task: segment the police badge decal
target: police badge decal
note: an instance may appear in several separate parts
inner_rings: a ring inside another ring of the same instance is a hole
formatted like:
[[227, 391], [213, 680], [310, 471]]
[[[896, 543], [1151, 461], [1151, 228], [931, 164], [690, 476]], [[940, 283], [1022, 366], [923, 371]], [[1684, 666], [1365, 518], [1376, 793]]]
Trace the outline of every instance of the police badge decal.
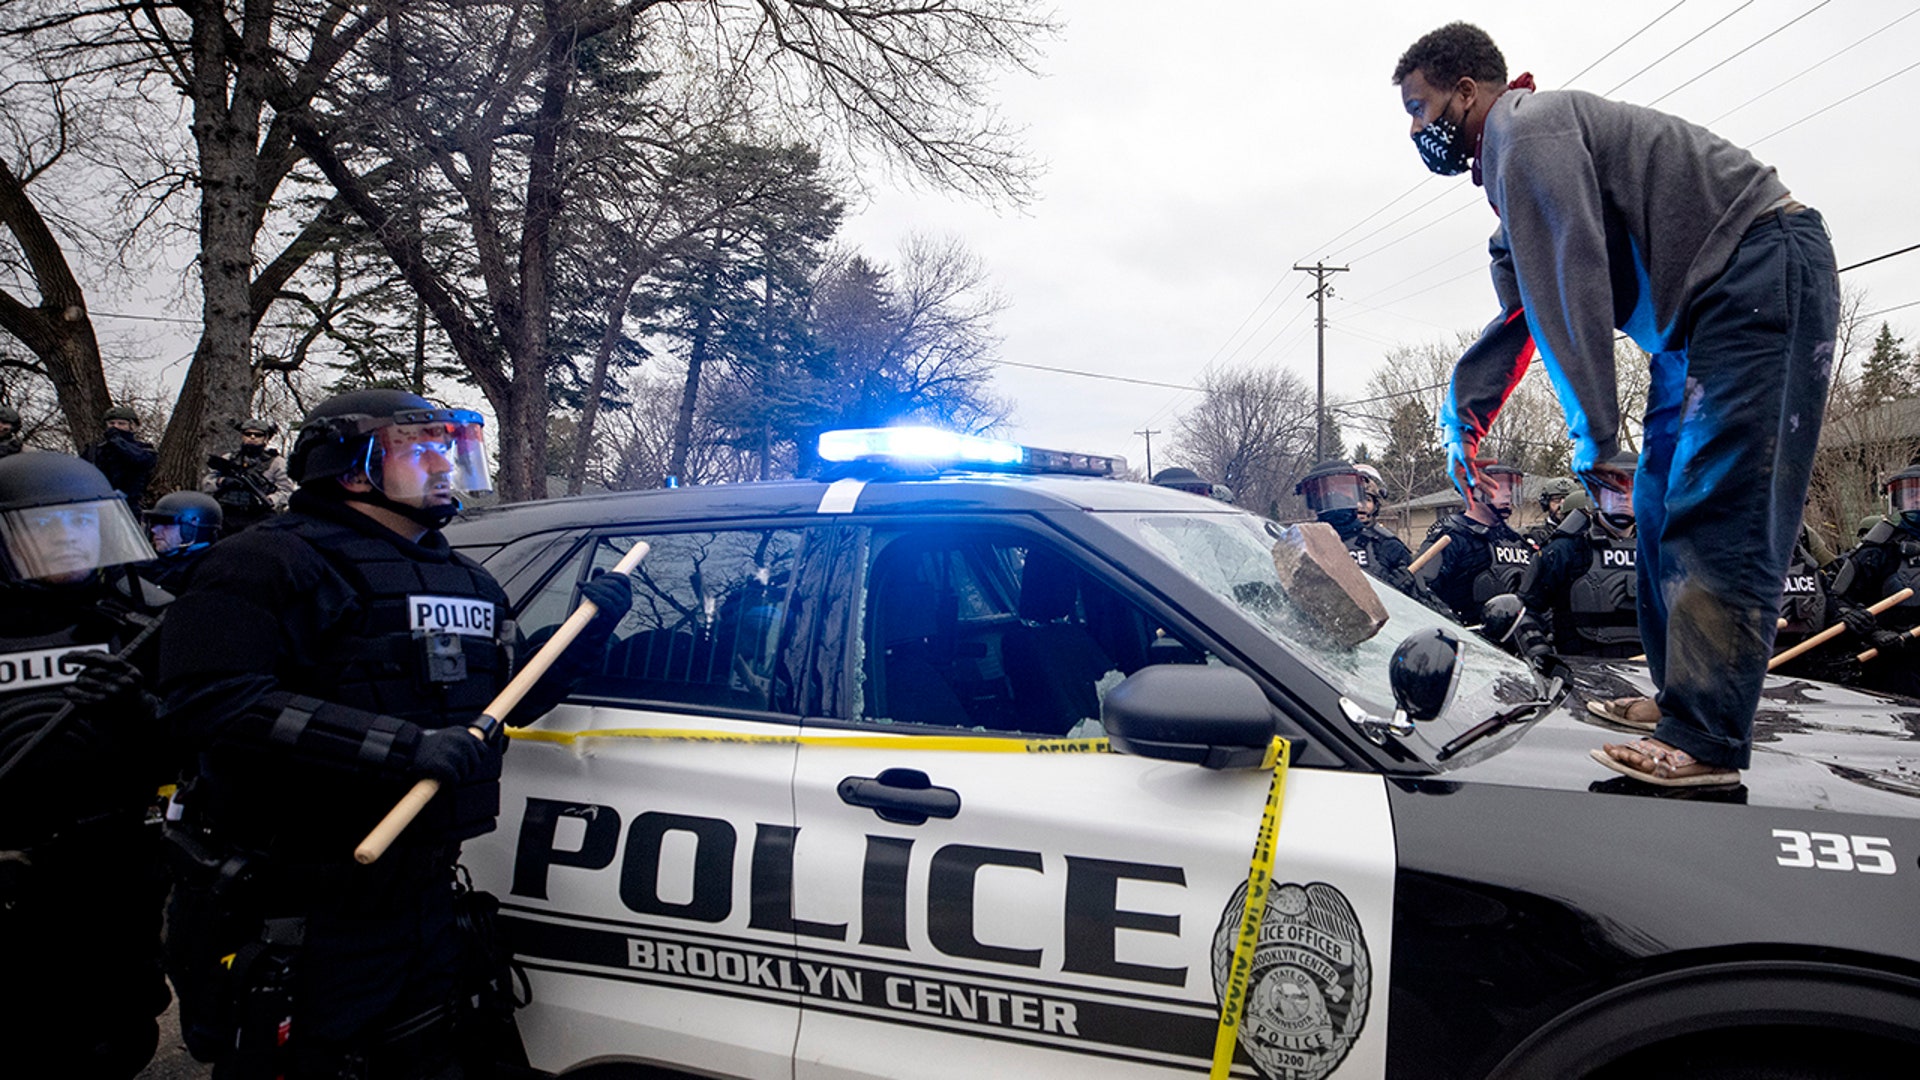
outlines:
[[[1271, 1080], [1322, 1080], [1343, 1061], [1365, 1024], [1370, 994], [1370, 962], [1358, 918], [1347, 898], [1330, 884], [1275, 884], [1261, 922], [1249, 982], [1248, 1003], [1237, 1039], [1262, 1076]], [[1212, 968], [1217, 997], [1223, 994], [1247, 892], [1242, 882], [1225, 909], [1213, 941]]]

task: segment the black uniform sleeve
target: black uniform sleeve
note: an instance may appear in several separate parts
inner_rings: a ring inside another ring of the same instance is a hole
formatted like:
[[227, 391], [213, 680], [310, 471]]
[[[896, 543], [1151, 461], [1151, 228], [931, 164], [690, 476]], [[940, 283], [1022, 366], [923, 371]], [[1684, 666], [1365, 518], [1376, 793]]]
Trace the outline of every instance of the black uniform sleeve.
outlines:
[[160, 665], [164, 713], [174, 735], [197, 749], [222, 741], [301, 757], [311, 763], [397, 775], [408, 775], [423, 729], [411, 722], [294, 693], [280, 681], [351, 615], [356, 602], [352, 589], [298, 538], [279, 532], [251, 530], [212, 548], [194, 575], [193, 588], [174, 602], [161, 632]]

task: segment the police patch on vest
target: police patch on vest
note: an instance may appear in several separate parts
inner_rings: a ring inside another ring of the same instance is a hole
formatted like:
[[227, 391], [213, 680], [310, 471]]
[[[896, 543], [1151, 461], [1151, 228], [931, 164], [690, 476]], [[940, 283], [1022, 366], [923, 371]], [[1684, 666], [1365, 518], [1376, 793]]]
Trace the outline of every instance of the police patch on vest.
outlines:
[[83, 653], [109, 652], [108, 644], [94, 644], [67, 646], [0, 655], [0, 693], [11, 693], [44, 687], [68, 684], [76, 681], [81, 668], [74, 658]]
[[[1358, 1038], [1367, 1016], [1371, 982], [1370, 961], [1357, 915], [1347, 898], [1330, 884], [1317, 882], [1309, 884], [1275, 884], [1264, 912], [1254, 953], [1246, 1009], [1238, 1036], [1240, 1046], [1266, 1080], [1319, 1080], [1336, 1070]], [[1213, 941], [1212, 966], [1216, 997], [1223, 994], [1245, 901], [1246, 885], [1242, 882], [1225, 909]]]
[[1493, 561], [1499, 564], [1523, 566], [1529, 565], [1532, 560], [1532, 552], [1526, 548], [1512, 545], [1501, 544], [1492, 546]]
[[1815, 575], [1809, 574], [1789, 574], [1785, 576], [1783, 584], [1783, 595], [1813, 595], [1818, 593], [1818, 583]]
[[489, 601], [470, 598], [421, 595], [410, 595], [407, 599], [409, 630], [491, 637], [494, 636], [494, 605]]
[[1363, 548], [1348, 548], [1350, 556], [1357, 565], [1364, 567], [1370, 564], [1369, 556], [1367, 550]]
[[1634, 568], [1636, 564], [1636, 551], [1631, 549], [1615, 549], [1609, 548], [1600, 550], [1602, 565], [1606, 567]]

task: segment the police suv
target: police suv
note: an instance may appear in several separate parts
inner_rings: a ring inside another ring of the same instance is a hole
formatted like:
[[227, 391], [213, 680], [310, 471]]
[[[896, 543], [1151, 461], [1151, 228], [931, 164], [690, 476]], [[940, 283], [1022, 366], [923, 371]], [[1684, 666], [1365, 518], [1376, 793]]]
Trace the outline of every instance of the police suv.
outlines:
[[1731, 789], [1655, 789], [1601, 769], [1587, 751], [1629, 735], [1587, 715], [1579, 700], [1646, 690], [1644, 664], [1578, 667], [1571, 692], [1419, 604], [1382, 588], [1385, 625], [1356, 643], [1276, 568], [1275, 549], [1295, 534], [1214, 500], [1111, 478], [1117, 462], [897, 428], [823, 438], [827, 479], [616, 494], [479, 511], [447, 533], [501, 580], [531, 641], [563, 622], [584, 580], [645, 540], [632, 605], [596, 677], [514, 734], [498, 831], [466, 845], [464, 861], [496, 895], [532, 993], [518, 1021], [530, 1065], [552, 1075], [801, 1078], [1039, 1076], [1484, 1077], [1789, 1075], [1880, 1075], [1920, 1050], [1920, 703], [1788, 679], [1769, 682], [1744, 783]]

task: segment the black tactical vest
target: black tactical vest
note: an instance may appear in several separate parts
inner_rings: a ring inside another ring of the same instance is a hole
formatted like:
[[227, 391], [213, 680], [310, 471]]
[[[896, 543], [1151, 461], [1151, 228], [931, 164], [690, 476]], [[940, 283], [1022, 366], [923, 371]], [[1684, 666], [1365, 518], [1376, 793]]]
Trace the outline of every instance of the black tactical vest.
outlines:
[[[469, 724], [506, 684], [512, 671], [514, 630], [504, 592], [478, 564], [454, 551], [446, 562], [414, 560], [393, 544], [342, 525], [302, 514], [277, 517], [256, 527], [287, 530], [307, 542], [355, 590], [358, 614], [333, 632], [295, 668], [281, 673], [281, 689], [402, 719], [429, 728]], [[497, 765], [436, 796], [408, 832], [424, 838], [463, 839], [489, 830], [498, 812], [499, 786]]]
[[1475, 579], [1473, 585], [1473, 598], [1476, 606], [1482, 605], [1493, 596], [1505, 593], [1518, 593], [1522, 579], [1535, 553], [1531, 545], [1509, 529], [1502, 528], [1496, 533], [1490, 533], [1482, 542], [1486, 543], [1490, 559], [1488, 566]]
[[1796, 546], [1784, 578], [1780, 615], [1786, 622], [1778, 631], [1778, 638], [1803, 637], [1823, 629], [1826, 604], [1825, 587], [1811, 556], [1803, 548]]
[[1569, 587], [1568, 610], [1572, 630], [1581, 638], [1596, 645], [1609, 647], [1638, 644], [1636, 542], [1633, 538], [1615, 538], [1594, 527], [1587, 533], [1592, 558], [1586, 571], [1574, 579]]
[[1903, 534], [1888, 545], [1892, 568], [1883, 587], [1882, 596], [1890, 596], [1904, 588], [1914, 588], [1915, 594], [1881, 616], [1880, 622], [1889, 629], [1906, 630], [1920, 624], [1920, 540], [1913, 539], [1910, 534]]
[[[134, 616], [154, 617], [165, 593], [122, 601], [120, 590], [105, 584], [66, 590], [25, 585], [0, 588], [0, 608], [7, 610], [6, 633], [0, 637], [0, 762], [9, 758], [66, 704], [62, 689], [77, 678], [76, 656], [89, 652], [116, 653], [140, 631]], [[156, 732], [130, 732], [87, 707], [77, 710], [8, 777], [0, 794], [0, 848], [30, 845], [81, 822], [134, 814], [135, 824], [166, 771], [152, 757], [152, 745], [159, 742]]]

